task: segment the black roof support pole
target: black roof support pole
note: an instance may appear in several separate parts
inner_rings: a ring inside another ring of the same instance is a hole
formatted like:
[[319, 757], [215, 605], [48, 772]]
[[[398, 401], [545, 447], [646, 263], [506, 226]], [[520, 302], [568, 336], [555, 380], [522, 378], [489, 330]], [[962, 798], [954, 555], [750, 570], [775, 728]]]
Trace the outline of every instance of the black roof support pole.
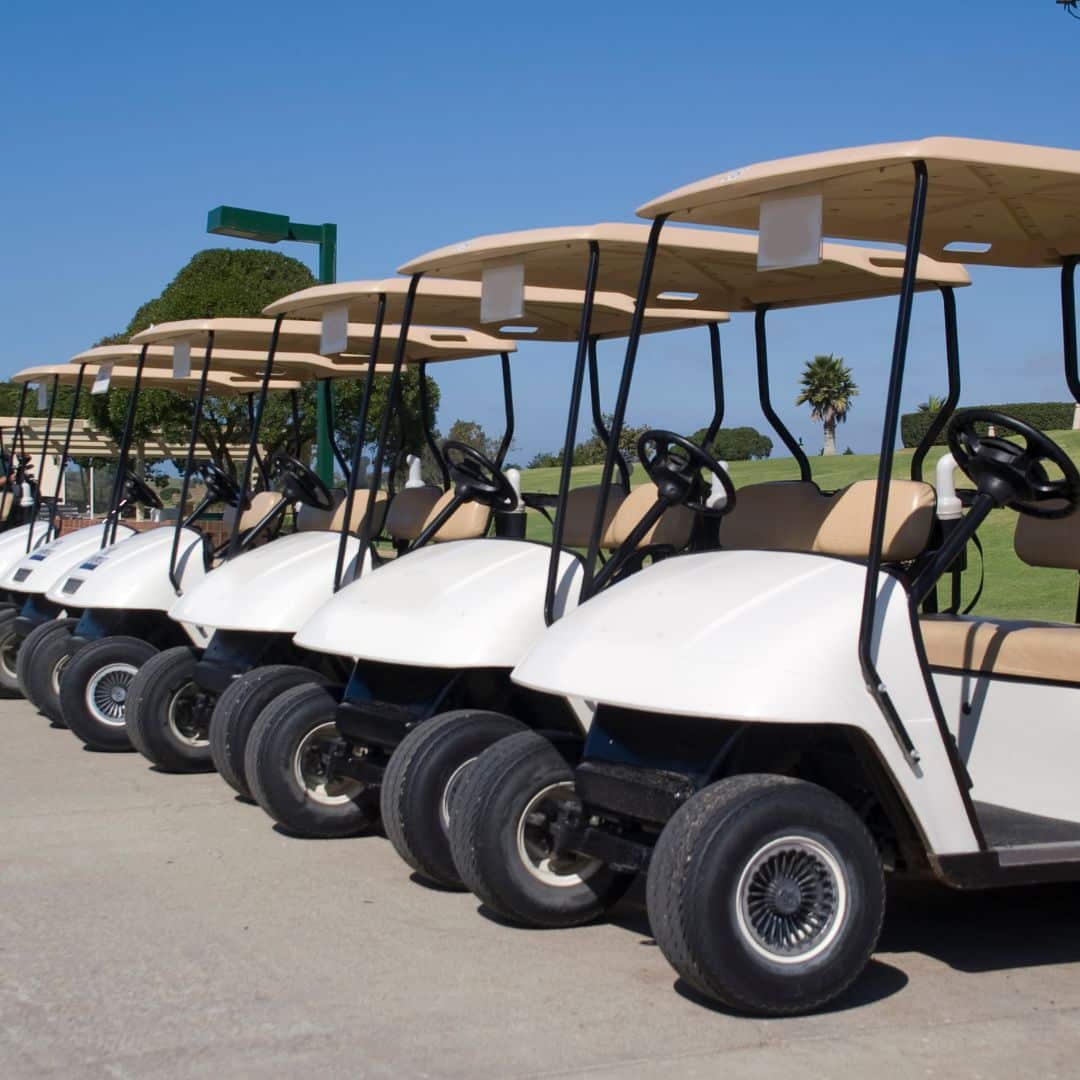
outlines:
[[513, 438], [515, 427], [513, 392], [511, 375], [510, 358], [508, 353], [502, 352], [500, 356], [502, 385], [503, 389], [505, 422], [504, 433], [495, 458], [495, 464], [501, 470]]
[[434, 429], [434, 417], [432, 411], [426, 373], [428, 363], [422, 362], [419, 366], [419, 398], [421, 410], [424, 440], [433, 456], [433, 460], [440, 470], [443, 490], [449, 490], [450, 484], [449, 472], [444, 458], [435, 438]]
[[910, 475], [912, 480], [921, 481], [923, 477], [923, 466], [925, 458], [938, 436], [954, 413], [960, 396], [961, 386], [955, 292], [951, 286], [940, 286], [943, 300], [948, 386], [947, 400], [932, 421], [913, 454]]
[[[52, 388], [47, 416], [39, 462], [39, 473], [38, 482], [35, 487], [30, 526], [28, 533], [26, 551], [32, 550], [37, 522], [42, 500], [41, 495], [41, 486], [44, 475], [44, 468], [48, 450], [48, 445], [60, 385], [58, 375], [54, 375], [52, 381]], [[48, 537], [50, 524], [46, 530], [46, 540]]]
[[50, 532], [54, 522], [58, 527], [59, 505], [65, 472], [68, 461], [75, 422], [77, 418], [87, 364], [85, 363], [79, 366], [60, 460], [56, 483], [54, 487], [52, 512], [50, 516]]
[[120, 499], [126, 479], [131, 439], [134, 427], [137, 404], [141, 389], [141, 381], [149, 345], [144, 345], [140, 351], [134, 383], [131, 389], [119, 453], [117, 468], [101, 543], [102, 550], [116, 541], [120, 512]]
[[725, 411], [725, 400], [721, 344], [718, 323], [710, 322], [708, 326], [710, 345], [710, 355], [714, 402], [714, 413], [709, 425], [702, 446], [707, 451], [714, 441], [722, 423]]
[[811, 467], [804, 451], [790, 431], [783, 423], [772, 406], [769, 380], [766, 323], [768, 305], [760, 305], [755, 308], [755, 340], [759, 401], [763, 413], [775, 432], [788, 448], [798, 465], [802, 482], [812, 480]]
[[[611, 443], [611, 433], [604, 421], [601, 408], [599, 384], [597, 340], [593, 335], [589, 340], [588, 367], [591, 408], [594, 426], [605, 447], [605, 454]], [[615, 460], [620, 476], [620, 486], [627, 495], [630, 490], [630, 470], [624, 455], [620, 453]]]

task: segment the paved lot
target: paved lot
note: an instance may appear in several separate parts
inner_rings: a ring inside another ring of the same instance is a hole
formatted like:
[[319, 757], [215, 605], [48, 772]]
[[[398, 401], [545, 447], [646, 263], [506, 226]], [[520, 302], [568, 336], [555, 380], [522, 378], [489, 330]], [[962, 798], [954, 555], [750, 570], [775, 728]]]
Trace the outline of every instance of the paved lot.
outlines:
[[139, 756], [93, 754], [19, 702], [3, 701], [0, 718], [6, 749], [0, 769], [0, 1077], [291, 1077], [317, 1068], [352, 1076], [816, 1077], [1077, 1075], [1080, 1070], [1080, 891], [1062, 888], [963, 897], [930, 889], [893, 895], [882, 950], [857, 990], [828, 1014], [791, 1021], [754, 1021], [710, 1009], [684, 992], [650, 938], [641, 906], [628, 903], [612, 923], [563, 932], [524, 932], [482, 918], [472, 897], [417, 886], [381, 837], [314, 843], [276, 833], [260, 810], [236, 800], [216, 775], [171, 776], [155, 773]]

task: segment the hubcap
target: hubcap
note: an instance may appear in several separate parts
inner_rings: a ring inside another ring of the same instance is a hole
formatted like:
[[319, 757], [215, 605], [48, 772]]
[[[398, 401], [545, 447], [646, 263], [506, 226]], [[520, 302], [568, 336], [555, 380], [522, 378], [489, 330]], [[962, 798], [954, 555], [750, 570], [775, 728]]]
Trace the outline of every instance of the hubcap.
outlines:
[[758, 850], [747, 862], [739, 878], [736, 897], [737, 923], [744, 939], [756, 952], [774, 962], [785, 964], [804, 963], [819, 955], [830, 946], [842, 929], [848, 906], [847, 885], [836, 857], [819, 842], [808, 837], [790, 836], [771, 841]]
[[16, 668], [17, 656], [20, 642], [18, 636], [13, 632], [6, 635], [0, 643], [0, 664], [3, 668], [5, 675], [12, 679], [16, 679]]
[[70, 654], [65, 654], [54, 664], [50, 677], [50, 683], [53, 693], [58, 696], [60, 692], [60, 682], [63, 672], [71, 658]]
[[517, 830], [517, 850], [522, 862], [529, 873], [545, 885], [560, 888], [568, 888], [581, 884], [599, 869], [602, 863], [598, 860], [575, 854], [557, 855], [552, 850], [550, 828], [562, 805], [574, 797], [573, 782], [565, 781], [547, 786], [535, 794], [526, 806], [518, 821]]
[[445, 786], [440, 800], [439, 813], [440, 821], [443, 831], [448, 834], [450, 819], [449, 808], [455, 791], [469, 767], [475, 762], [476, 758], [472, 757], [461, 764], [453, 771]]
[[90, 713], [98, 722], [113, 727], [124, 727], [127, 692], [131, 682], [137, 672], [137, 667], [128, 663], [118, 662], [102, 666], [88, 681], [84, 697], [85, 703]]
[[194, 748], [203, 748], [209, 745], [207, 710], [200, 708], [199, 689], [193, 681], [187, 681], [170, 698], [167, 715], [168, 727], [177, 740], [187, 746]]
[[325, 759], [339, 738], [335, 724], [331, 721], [319, 725], [306, 734], [299, 744], [293, 759], [294, 776], [298, 785], [312, 801], [327, 806], [343, 805], [355, 799], [363, 788], [362, 782], [349, 778], [337, 778], [328, 781]]

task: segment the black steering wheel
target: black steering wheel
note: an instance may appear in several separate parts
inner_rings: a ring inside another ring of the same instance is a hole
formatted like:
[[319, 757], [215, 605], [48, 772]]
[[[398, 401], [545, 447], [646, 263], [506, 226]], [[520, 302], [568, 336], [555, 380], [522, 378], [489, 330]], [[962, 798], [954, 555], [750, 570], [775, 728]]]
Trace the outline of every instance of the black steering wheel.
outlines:
[[280, 450], [272, 456], [268, 464], [268, 472], [271, 477], [281, 479], [283, 493], [289, 501], [296, 501], [319, 510], [327, 511], [334, 509], [334, 498], [332, 492], [315, 472], [296, 458]]
[[517, 493], [505, 475], [496, 464], [475, 448], [464, 443], [448, 439], [443, 445], [443, 454], [458, 497], [470, 501], [475, 501], [496, 510], [509, 511], [516, 508], [518, 501]]
[[[731, 480], [725, 469], [703, 449], [684, 437], [670, 431], [652, 429], [642, 433], [637, 442], [638, 456], [646, 472], [657, 488], [660, 498], [670, 505], [682, 504], [693, 512], [708, 517], [720, 518], [730, 512], [735, 506], [736, 492]], [[723, 506], [710, 507], [711, 484], [701, 475], [702, 468], [719, 480], [727, 497]]]
[[163, 503], [158, 493], [132, 471], [129, 468], [126, 472], [123, 489], [129, 501], [137, 502], [151, 509], [163, 509]]
[[195, 469], [202, 477], [206, 485], [208, 494], [230, 506], [237, 507], [243, 502], [240, 486], [231, 474], [227, 472], [216, 462], [211, 459], [198, 465]]
[[[1080, 505], [1080, 472], [1066, 452], [1040, 431], [1024, 422], [989, 409], [967, 409], [956, 413], [947, 429], [948, 446], [958, 466], [974, 483], [979, 494], [989, 494], [998, 506], [1007, 506], [1023, 514], [1042, 519], [1056, 519], [1070, 516]], [[1002, 437], [979, 434], [975, 426], [980, 423], [1006, 429], [1023, 439], [1023, 446]], [[1046, 463], [1055, 465], [1063, 474], [1061, 478], [1051, 479], [1046, 470]], [[1046, 506], [1041, 504], [1059, 501], [1062, 505]]]

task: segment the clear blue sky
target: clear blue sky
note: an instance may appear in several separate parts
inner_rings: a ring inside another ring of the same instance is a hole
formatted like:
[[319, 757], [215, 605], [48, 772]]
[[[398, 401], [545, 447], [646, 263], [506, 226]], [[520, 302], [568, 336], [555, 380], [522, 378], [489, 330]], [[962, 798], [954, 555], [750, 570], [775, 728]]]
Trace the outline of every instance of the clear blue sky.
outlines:
[[[412, 255], [484, 232], [632, 218], [634, 206], [673, 187], [754, 160], [852, 144], [946, 133], [1078, 147], [1074, 96], [1080, 29], [1052, 0], [814, 4], [712, 3], [378, 4], [188, 3], [177, 5], [63, 2], [5, 7], [0, 70], [0, 196], [5, 220], [0, 276], [4, 328], [0, 376], [29, 363], [59, 361], [125, 325], [138, 304], [155, 295], [194, 252], [211, 244], [202, 232], [207, 208], [232, 202], [340, 224], [339, 278], [383, 276]], [[1046, 271], [981, 271], [959, 300], [967, 402], [1064, 399], [1056, 283]], [[817, 351], [843, 354], [863, 391], [838, 441], [859, 451], [876, 449], [894, 305], [875, 302], [774, 316], [772, 342], [775, 396], [782, 415], [815, 451], [821, 430], [793, 405], [800, 365]], [[706, 421], [704, 332], [685, 332], [649, 341], [641, 356], [629, 417], [634, 421], [690, 431]], [[519, 461], [562, 441], [571, 348], [524, 346], [516, 368]], [[477, 361], [440, 372], [443, 431], [458, 416], [500, 427], [500, 396], [493, 362]], [[914, 326], [905, 404], [911, 406], [945, 386], [938, 305], [927, 299]], [[751, 381], [752, 329], [745, 315], [724, 332], [728, 377], [728, 423], [762, 426]], [[621, 357], [609, 344], [602, 363], [610, 391]], [[284, 249], [310, 260], [311, 249]]]

